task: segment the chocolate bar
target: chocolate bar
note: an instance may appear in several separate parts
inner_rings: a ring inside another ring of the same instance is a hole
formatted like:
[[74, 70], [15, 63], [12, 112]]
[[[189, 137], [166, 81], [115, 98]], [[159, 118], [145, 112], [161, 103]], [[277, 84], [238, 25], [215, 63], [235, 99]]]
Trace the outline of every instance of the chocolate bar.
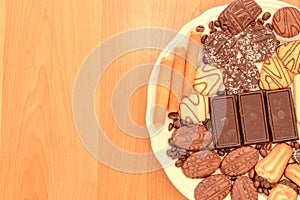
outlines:
[[210, 107], [211, 119], [212, 127], [212, 131], [217, 150], [218, 149], [236, 147], [241, 146], [241, 142], [239, 125], [238, 116], [237, 118], [236, 100], [234, 96], [225, 96], [221, 97], [213, 97], [209, 99]]
[[243, 144], [247, 145], [254, 144], [269, 142], [269, 134], [267, 122], [266, 116], [267, 117], [265, 108], [264, 99], [264, 95], [262, 91], [256, 91], [258, 92], [253, 92], [241, 94], [238, 96], [239, 104], [240, 119], [243, 136]]
[[271, 142], [279, 142], [290, 141], [299, 139], [295, 114], [295, 110], [290, 88], [278, 90], [270, 91], [266, 91], [265, 93], [268, 113], [268, 117], [271, 134]]

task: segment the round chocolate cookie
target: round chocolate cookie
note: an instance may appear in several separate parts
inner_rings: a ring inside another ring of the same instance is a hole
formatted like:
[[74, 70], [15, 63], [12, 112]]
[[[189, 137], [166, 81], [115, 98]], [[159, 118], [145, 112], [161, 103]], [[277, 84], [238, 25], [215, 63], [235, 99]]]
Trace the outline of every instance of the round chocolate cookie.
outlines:
[[245, 29], [245, 31], [240, 34], [237, 44], [237, 47], [240, 51], [243, 56], [247, 59], [254, 62], [260, 62], [265, 61], [265, 60], [273, 55], [277, 46], [277, 40], [273, 32], [268, 28], [264, 26], [260, 25], [255, 25], [257, 26], [249, 26], [249, 27]]
[[300, 32], [300, 12], [297, 8], [289, 7], [284, 7], [278, 10], [277, 10], [273, 17], [272, 22], [273, 27], [275, 32], [280, 36], [287, 38], [290, 38], [295, 36], [299, 34]]
[[258, 89], [259, 72], [256, 66], [253, 62], [249, 61], [242, 57], [241, 58], [235, 59], [231, 59], [228, 64], [225, 65], [223, 72], [223, 78], [224, 84], [226, 88], [227, 94], [238, 94], [249, 91]]
[[209, 64], [215, 66], [219, 68], [223, 68], [230, 58], [236, 58], [236, 57], [238, 53], [236, 46], [236, 42], [237, 42], [234, 36], [228, 31], [224, 32], [225, 31], [215, 31], [214, 33], [210, 34], [203, 44], [204, 49], [203, 52], [203, 61], [205, 64]]

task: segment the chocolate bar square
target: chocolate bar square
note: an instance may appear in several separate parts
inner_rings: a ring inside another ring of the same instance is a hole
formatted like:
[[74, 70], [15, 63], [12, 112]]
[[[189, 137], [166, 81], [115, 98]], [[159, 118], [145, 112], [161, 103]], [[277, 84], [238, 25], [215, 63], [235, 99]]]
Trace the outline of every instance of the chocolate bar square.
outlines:
[[262, 8], [253, 0], [234, 0], [219, 16], [219, 21], [223, 24], [227, 24], [228, 27], [231, 33], [236, 35], [237, 34], [243, 31], [246, 27], [250, 25], [250, 23], [256, 20], [256, 19], [262, 11]]
[[238, 117], [237, 118], [236, 98], [233, 96], [224, 96], [222, 97], [211, 97], [209, 100], [210, 105], [211, 121], [212, 132], [214, 137], [214, 141], [217, 149], [236, 147], [242, 146], [241, 145], [240, 131]]

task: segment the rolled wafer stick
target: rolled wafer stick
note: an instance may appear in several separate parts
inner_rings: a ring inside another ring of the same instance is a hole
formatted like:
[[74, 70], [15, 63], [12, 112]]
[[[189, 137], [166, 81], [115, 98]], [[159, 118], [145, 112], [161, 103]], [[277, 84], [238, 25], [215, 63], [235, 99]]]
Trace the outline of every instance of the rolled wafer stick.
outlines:
[[163, 125], [165, 120], [166, 112], [168, 107], [170, 88], [172, 72], [173, 59], [169, 57], [165, 57], [161, 59], [160, 66], [159, 75], [158, 77], [156, 95], [156, 107], [154, 113], [154, 121], [153, 121], [155, 125]]
[[171, 83], [171, 90], [169, 98], [168, 109], [168, 111], [173, 112], [178, 112], [179, 110], [179, 105], [181, 98], [183, 85], [185, 66], [185, 61], [186, 51], [184, 47], [175, 47], [174, 54], [174, 58], [172, 74]]
[[187, 52], [187, 57], [185, 67], [184, 78], [184, 82], [182, 91], [182, 95], [185, 96], [189, 96], [192, 92], [192, 90], [196, 73], [197, 68], [198, 58], [201, 41], [202, 34], [193, 30], [190, 34], [189, 39], [188, 47]]

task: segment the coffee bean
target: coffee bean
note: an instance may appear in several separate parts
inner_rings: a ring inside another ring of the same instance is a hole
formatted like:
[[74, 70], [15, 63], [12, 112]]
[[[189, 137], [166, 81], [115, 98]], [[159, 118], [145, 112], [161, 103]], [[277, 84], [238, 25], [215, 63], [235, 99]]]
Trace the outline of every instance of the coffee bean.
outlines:
[[297, 142], [296, 141], [294, 146], [295, 150], [298, 150], [300, 146], [300, 144]]
[[185, 156], [187, 159], [190, 155], [190, 152], [187, 152]]
[[228, 30], [228, 26], [223, 24], [221, 24], [221, 28], [223, 31], [227, 31]]
[[265, 12], [262, 17], [262, 19], [266, 21], [267, 20], [271, 17], [271, 13], [269, 12]]
[[255, 171], [256, 170], [252, 169], [248, 172], [250, 173], [248, 174], [250, 179], [253, 179], [255, 175]]
[[259, 181], [260, 182], [264, 181], [264, 178], [260, 176], [256, 175], [254, 179], [255, 181]]
[[234, 181], [238, 178], [235, 176], [231, 177], [230, 176], [231, 181]]
[[174, 146], [175, 144], [174, 140], [172, 139], [174, 138], [170, 138], [169, 137], [168, 142], [170, 146]]
[[280, 41], [278, 39], [277, 41], [277, 45], [280, 45]]
[[173, 119], [178, 119], [179, 117], [179, 116], [178, 112], [170, 112], [168, 115], [169, 118], [175, 120]]
[[294, 141], [290, 143], [290, 145], [293, 149], [295, 146], [295, 141]]
[[177, 167], [181, 167], [183, 164], [184, 163], [180, 160], [177, 160], [175, 163], [176, 168]]
[[187, 124], [187, 122], [185, 120], [181, 119], [180, 118], [180, 122], [182, 126], [186, 126]]
[[266, 151], [267, 150], [270, 150], [272, 147], [272, 143], [267, 143], [265, 146]]
[[257, 144], [255, 147], [255, 149], [259, 149], [258, 150], [263, 146], [261, 144]]
[[259, 148], [259, 152], [262, 157], [266, 157], [268, 154], [268, 153], [264, 148], [261, 148], [260, 150]]
[[226, 148], [222, 150], [226, 153], [230, 152], [230, 149], [228, 148]]
[[269, 196], [269, 190], [268, 189], [264, 189], [264, 191], [263, 191], [266, 196]]
[[171, 131], [173, 128], [173, 124], [171, 123], [169, 123], [168, 127], [168, 131]]
[[210, 29], [214, 29], [215, 27], [214, 22], [212, 21], [210, 21], [208, 25], [208, 26]]
[[172, 154], [173, 153], [177, 151], [177, 147], [175, 146], [174, 145], [171, 149]]
[[271, 185], [267, 180], [264, 185], [264, 188], [269, 189], [271, 188]]
[[258, 193], [263, 193], [263, 188], [259, 187], [260, 188], [257, 188]]
[[264, 20], [260, 18], [257, 19], [257, 24], [262, 25], [264, 24]]
[[210, 35], [211, 34], [217, 31], [217, 29], [213, 29], [210, 31]]
[[206, 34], [204, 34], [201, 39], [201, 43], [204, 44], [206, 39], [208, 38], [208, 35]]
[[200, 25], [196, 27], [196, 31], [199, 32], [204, 32], [205, 28], [204, 26]]
[[187, 154], [187, 150], [185, 149], [179, 149], [178, 153], [179, 151], [179, 155], [186, 155]]
[[218, 150], [217, 152], [219, 156], [224, 156], [225, 154], [225, 152], [221, 150]]
[[251, 26], [255, 26], [256, 24], [255, 20], [254, 22], [253, 20], [250, 24]]
[[170, 149], [169, 148], [166, 152], [167, 156], [171, 157], [172, 153]]
[[220, 21], [219, 20], [215, 20], [214, 24], [216, 27], [220, 27], [221, 25]]
[[271, 23], [267, 23], [266, 26], [268, 28], [271, 30], [273, 30], [273, 25]]
[[253, 185], [254, 185], [255, 188], [258, 188], [260, 186], [260, 182], [258, 181], [254, 181]]
[[179, 127], [180, 129], [180, 120], [176, 119], [178, 120], [174, 120], [173, 124], [174, 128], [178, 129]]
[[181, 156], [180, 155], [178, 159], [182, 161], [185, 161], [186, 160], [186, 156], [182, 155]]

